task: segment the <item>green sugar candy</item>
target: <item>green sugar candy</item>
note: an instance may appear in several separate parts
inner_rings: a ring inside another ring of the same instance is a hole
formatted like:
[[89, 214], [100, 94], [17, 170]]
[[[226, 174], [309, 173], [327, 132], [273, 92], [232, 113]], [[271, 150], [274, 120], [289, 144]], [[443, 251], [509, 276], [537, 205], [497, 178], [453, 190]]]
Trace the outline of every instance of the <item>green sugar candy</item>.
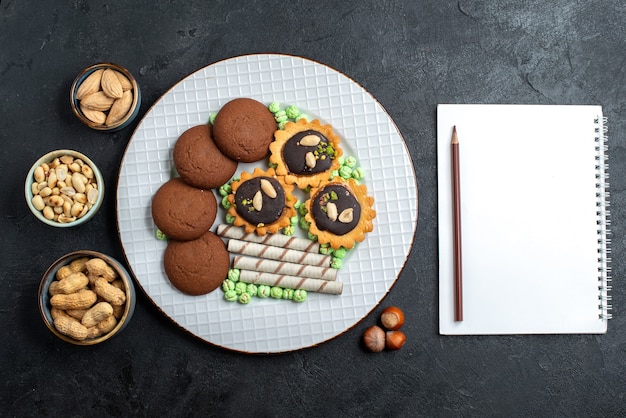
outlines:
[[228, 279], [229, 279], [234, 282], [238, 282], [239, 280], [240, 274], [240, 270], [238, 269], [229, 269], [228, 274]]
[[277, 113], [279, 110], [280, 112], [280, 103], [278, 102], [272, 102], [268, 107], [268, 108], [271, 113]]
[[258, 293], [258, 289], [257, 285], [253, 284], [248, 284], [246, 288], [246, 293], [250, 295], [251, 296], [256, 296]]
[[251, 302], [252, 298], [253, 297], [249, 294], [247, 293], [243, 293], [238, 297], [237, 301], [242, 304], [248, 304]]
[[229, 279], [225, 279], [222, 283], [221, 287], [224, 292], [233, 291], [234, 291], [235, 287], [235, 282]]
[[289, 105], [285, 110], [285, 113], [288, 118], [290, 119], [294, 119], [294, 120], [300, 115], [300, 111], [297, 106], [293, 105]]
[[270, 297], [271, 289], [271, 287], [267, 285], [259, 285], [257, 290], [257, 294], [256, 296], [260, 298], [265, 298]]
[[293, 298], [292, 300], [296, 302], [304, 302], [307, 298], [308, 295], [306, 290], [300, 289], [298, 289], [294, 291]]
[[271, 286], [270, 296], [273, 298], [278, 299], [282, 299], [283, 289], [277, 286], [273, 286], [272, 288]]
[[246, 293], [247, 285], [246, 283], [241, 282], [237, 282], [235, 285], [235, 289], [234, 289], [237, 293], [239, 295]]
[[224, 299], [229, 302], [233, 302], [237, 300], [238, 298], [238, 296], [235, 290], [227, 290], [224, 295]]

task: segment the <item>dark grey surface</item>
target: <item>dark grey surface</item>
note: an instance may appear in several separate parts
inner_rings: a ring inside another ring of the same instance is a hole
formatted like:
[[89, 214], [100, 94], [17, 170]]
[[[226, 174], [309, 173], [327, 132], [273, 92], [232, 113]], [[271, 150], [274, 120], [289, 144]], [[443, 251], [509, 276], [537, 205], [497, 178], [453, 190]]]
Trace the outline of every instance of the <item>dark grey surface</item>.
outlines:
[[[624, 416], [626, 412], [626, 324], [620, 310], [624, 303], [624, 177], [626, 9], [624, 1], [392, 1], [197, 2], [168, 0], [56, 1], [0, 0], [0, 143], [2, 147], [2, 275], [0, 283], [0, 372], [0, 416], [18, 416], [412, 416]], [[36, 299], [40, 276], [55, 259], [72, 250], [90, 248], [124, 259], [116, 228], [114, 186], [125, 147], [138, 121], [116, 134], [97, 133], [81, 125], [72, 115], [68, 101], [69, 85], [81, 68], [99, 61], [119, 62], [135, 74], [143, 93], [140, 117], [179, 79], [206, 65], [238, 54], [274, 52], [298, 55], [329, 65], [353, 78], [376, 97], [394, 119], [410, 150], [419, 184], [419, 224], [408, 263], [392, 291], [372, 314], [345, 334], [318, 347], [277, 355], [248, 355], [227, 351], [196, 340], [164, 318], [142, 293], [134, 317], [123, 334], [96, 348], [74, 347], [55, 338], [40, 322]], [[601, 104], [608, 118], [613, 222], [614, 317], [606, 335], [474, 337], [444, 337], [437, 334], [437, 206], [435, 105], [446, 102], [471, 103]], [[109, 188], [103, 208], [92, 222], [77, 229], [59, 230], [41, 224], [29, 213], [23, 198], [23, 179], [31, 163], [46, 151], [69, 146], [91, 155], [102, 169]], [[407, 313], [407, 344], [399, 352], [367, 353], [360, 344], [361, 332], [376, 320], [382, 308], [395, 303]]]

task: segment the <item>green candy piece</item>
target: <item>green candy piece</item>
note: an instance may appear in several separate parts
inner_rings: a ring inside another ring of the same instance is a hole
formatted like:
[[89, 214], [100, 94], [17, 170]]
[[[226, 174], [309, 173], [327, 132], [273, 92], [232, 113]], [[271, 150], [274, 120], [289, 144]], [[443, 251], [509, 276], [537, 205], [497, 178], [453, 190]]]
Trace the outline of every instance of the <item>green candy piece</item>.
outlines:
[[219, 187], [219, 194], [222, 196], [227, 196], [232, 192], [232, 188], [230, 184], [225, 184]]
[[227, 290], [224, 295], [224, 299], [229, 302], [233, 302], [237, 300], [238, 298], [238, 296], [235, 290]]
[[308, 119], [308, 117], [304, 114], [299, 114], [295, 119], [295, 121], [297, 121], [301, 119], [309, 120]]
[[248, 284], [246, 288], [246, 293], [247, 293], [251, 296], [256, 296], [258, 293], [258, 289], [257, 285], [253, 284]]
[[331, 261], [331, 267], [335, 269], [340, 269], [342, 266], [342, 260], [339, 258], [333, 257]]
[[234, 282], [238, 282], [239, 280], [240, 274], [240, 270], [238, 269], [229, 269], [228, 274], [228, 279], [229, 279]]
[[297, 106], [293, 105], [286, 107], [285, 112], [286, 116], [291, 119], [296, 119], [300, 114], [300, 112]]
[[282, 298], [285, 299], [289, 300], [293, 299], [294, 295], [294, 290], [289, 288], [285, 288], [283, 291]]
[[344, 247], [340, 247], [339, 249], [333, 251], [333, 256], [340, 259], [344, 258], [347, 254], [348, 250], [347, 251]]
[[217, 113], [211, 113], [209, 117], [209, 122], [210, 124], [214, 124], [215, 119], [217, 115]]
[[224, 292], [227, 292], [235, 289], [235, 282], [229, 279], [225, 279], [222, 283], [221, 287]]
[[247, 285], [246, 283], [241, 282], [237, 282], [234, 289], [237, 293], [239, 295], [246, 293]]
[[278, 102], [272, 102], [268, 107], [268, 110], [269, 108], [270, 112], [275, 113], [279, 111], [280, 109], [280, 103]]
[[157, 229], [156, 234], [156, 238], [159, 240], [167, 240], [167, 237], [161, 230]]
[[238, 297], [237, 301], [242, 304], [248, 304], [251, 302], [252, 298], [253, 297], [249, 294], [247, 293], [243, 293]]
[[232, 207], [232, 205], [228, 199], [228, 196], [224, 196], [221, 201], [221, 204], [223, 208], [227, 210], [231, 208], [229, 207]]
[[298, 289], [294, 291], [293, 298], [292, 300], [296, 302], [304, 302], [307, 298], [307, 291], [302, 289]]
[[286, 122], [288, 119], [285, 111], [279, 111], [274, 114], [275, 121], [279, 123], [282, 122]]
[[352, 178], [358, 181], [359, 180], [363, 179], [365, 176], [365, 171], [360, 167], [356, 167], [352, 172]]
[[310, 223], [303, 217], [304, 218], [300, 218], [299, 224], [302, 229], [307, 230], [310, 228]]
[[353, 169], [349, 166], [345, 165], [339, 169], [339, 176], [345, 179], [351, 178], [352, 176]]
[[347, 166], [352, 168], [356, 166], [357, 162], [356, 158], [352, 156], [349, 156], [344, 159], [344, 164]]
[[271, 287], [270, 294], [271, 297], [276, 299], [280, 299], [282, 298], [283, 290], [282, 288], [275, 286], [273, 287]]
[[271, 287], [267, 285], [259, 285], [257, 290], [257, 294], [256, 296], [260, 298], [266, 298], [270, 296], [271, 291]]
[[327, 255], [332, 255], [334, 251], [330, 245], [326, 243], [327, 244], [321, 244], [319, 250], [320, 254]]

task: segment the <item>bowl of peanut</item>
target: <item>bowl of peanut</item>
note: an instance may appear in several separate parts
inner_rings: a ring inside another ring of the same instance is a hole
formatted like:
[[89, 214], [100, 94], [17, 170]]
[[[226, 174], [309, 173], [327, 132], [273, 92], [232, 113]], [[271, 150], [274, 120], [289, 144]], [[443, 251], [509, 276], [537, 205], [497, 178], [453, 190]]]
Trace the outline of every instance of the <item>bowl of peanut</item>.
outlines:
[[141, 98], [140, 90], [136, 81], [129, 71], [120, 65], [109, 63], [100, 63], [90, 66], [81, 71], [75, 79], [70, 90], [70, 103], [74, 114], [85, 125], [93, 129], [103, 131], [116, 131], [128, 126], [137, 115]]
[[98, 168], [90, 158], [83, 154], [73, 150], [63, 149], [49, 152], [37, 160], [31, 167], [27, 175], [25, 183], [25, 195], [27, 204], [34, 215], [43, 222], [49, 225], [57, 227], [71, 227], [80, 225], [86, 222], [95, 215], [103, 202], [104, 190], [104, 180]]
[[126, 269], [114, 258], [99, 252], [88, 250], [82, 250], [69, 253], [56, 260], [46, 271], [40, 284], [38, 297], [39, 309], [42, 319], [49, 330], [61, 340], [77, 345], [93, 345], [103, 342], [120, 333], [129, 322], [135, 309], [136, 297], [134, 285]]

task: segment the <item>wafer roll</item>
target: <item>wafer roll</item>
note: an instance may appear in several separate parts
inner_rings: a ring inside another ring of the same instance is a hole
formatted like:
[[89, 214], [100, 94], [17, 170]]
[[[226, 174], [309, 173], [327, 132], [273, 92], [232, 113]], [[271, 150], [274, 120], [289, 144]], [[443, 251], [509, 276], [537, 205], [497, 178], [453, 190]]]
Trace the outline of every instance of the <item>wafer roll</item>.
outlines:
[[336, 279], [338, 270], [330, 267], [322, 267], [271, 260], [238, 255], [233, 258], [233, 268], [242, 270], [246, 270], [302, 277], [319, 279], [332, 281]]
[[331, 257], [327, 255], [313, 253], [283, 248], [261, 244], [251, 242], [247, 242], [234, 239], [230, 239], [228, 243], [228, 251], [232, 253], [236, 253], [275, 260], [301, 264], [313, 265], [321, 267], [329, 267], [331, 262]]
[[217, 229], [217, 235], [221, 236], [225, 238], [229, 238], [258, 243], [308, 252], [319, 253], [319, 243], [303, 238], [290, 236], [279, 234], [267, 234], [263, 236], [258, 235], [255, 233], [246, 233], [245, 228], [224, 224], [220, 224]]
[[312, 292], [331, 294], [341, 294], [343, 289], [343, 283], [338, 281], [332, 281], [275, 274], [271, 273], [250, 271], [246, 270], [240, 270], [239, 280], [245, 283], [251, 283], [259, 285], [278, 286], [285, 288], [297, 289], [301, 289]]

